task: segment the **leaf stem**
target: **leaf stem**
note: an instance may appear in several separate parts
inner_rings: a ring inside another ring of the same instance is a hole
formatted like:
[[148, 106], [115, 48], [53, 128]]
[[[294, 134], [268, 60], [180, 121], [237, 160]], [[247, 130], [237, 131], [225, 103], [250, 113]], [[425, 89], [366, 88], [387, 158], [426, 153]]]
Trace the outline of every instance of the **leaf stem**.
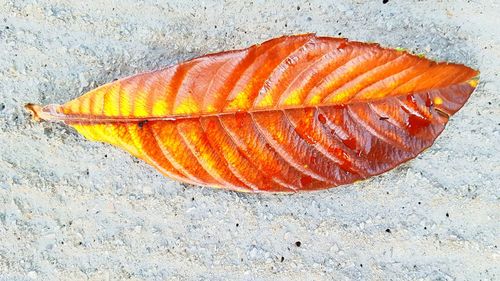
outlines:
[[56, 111], [55, 109], [56, 105], [52, 105], [54, 104], [43, 106], [31, 103], [27, 103], [24, 107], [31, 115], [33, 119], [34, 120], [39, 122], [42, 121], [61, 121], [62, 119]]

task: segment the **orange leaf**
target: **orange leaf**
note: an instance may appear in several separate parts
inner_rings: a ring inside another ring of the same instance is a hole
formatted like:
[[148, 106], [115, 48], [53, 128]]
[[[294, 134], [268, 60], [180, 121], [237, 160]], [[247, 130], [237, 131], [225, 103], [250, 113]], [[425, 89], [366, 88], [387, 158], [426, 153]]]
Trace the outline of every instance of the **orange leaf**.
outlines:
[[382, 173], [414, 157], [431, 145], [444, 128], [450, 116], [462, 107], [476, 86], [478, 72], [463, 65], [435, 62], [400, 51], [381, 48], [378, 44], [369, 44], [307, 34], [277, 38], [249, 48], [204, 56], [164, 69], [129, 77], [107, 84], [63, 105], [28, 106], [38, 118], [65, 122], [89, 139], [113, 144], [146, 161], [168, 177], [191, 184], [226, 188], [243, 191], [288, 192], [326, 188], [349, 183]]

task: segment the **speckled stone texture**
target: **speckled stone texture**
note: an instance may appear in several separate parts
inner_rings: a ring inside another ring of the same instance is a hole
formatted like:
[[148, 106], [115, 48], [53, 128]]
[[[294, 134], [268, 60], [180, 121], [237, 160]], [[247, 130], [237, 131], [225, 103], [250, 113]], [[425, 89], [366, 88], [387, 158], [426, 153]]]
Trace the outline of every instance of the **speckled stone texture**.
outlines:
[[[20, 1], [0, 0], [0, 280], [370, 280], [500, 280], [500, 202], [500, 105], [499, 93], [500, 53], [499, 2], [492, 0], [460, 1], [333, 1], [161, 1]], [[245, 194], [183, 185], [163, 177], [152, 168], [110, 145], [86, 141], [71, 129], [59, 124], [33, 123], [23, 109], [24, 102], [62, 103], [106, 82], [129, 75], [166, 66], [207, 53], [244, 47], [276, 36], [306, 32], [379, 43], [388, 47], [402, 47], [434, 59], [463, 63], [481, 70], [481, 83], [464, 108], [452, 118], [447, 128], [434, 145], [416, 159], [390, 172], [366, 181], [325, 191], [287, 195], [265, 195]]]

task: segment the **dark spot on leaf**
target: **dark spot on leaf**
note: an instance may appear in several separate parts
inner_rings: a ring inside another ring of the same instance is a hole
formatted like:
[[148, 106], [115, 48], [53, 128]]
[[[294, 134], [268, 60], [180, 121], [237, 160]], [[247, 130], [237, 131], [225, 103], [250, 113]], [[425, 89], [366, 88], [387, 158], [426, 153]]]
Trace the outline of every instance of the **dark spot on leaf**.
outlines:
[[425, 103], [427, 107], [432, 107], [434, 104], [432, 100], [431, 99], [429, 94], [428, 93], [426, 99]]
[[407, 120], [406, 124], [409, 131], [411, 135], [415, 135], [416, 134], [422, 129], [426, 127], [431, 123], [430, 120], [421, 117], [414, 114], [410, 114], [409, 118]]
[[311, 184], [312, 182], [312, 177], [311, 177], [307, 175], [303, 176], [300, 180], [302, 188], [303, 187], [305, 187]]
[[437, 113], [443, 117], [447, 119], [451, 116], [450, 115], [442, 110], [443, 109], [435, 108], [434, 108]]
[[347, 45], [345, 41], [341, 41], [343, 42], [340, 42], [338, 47], [336, 48], [339, 50], [344, 49]]
[[343, 143], [344, 144], [349, 148], [354, 151], [358, 151], [357, 147], [357, 143], [355, 138], [353, 137], [349, 137], [341, 139]]
[[326, 122], [326, 117], [322, 114], [318, 114], [318, 119], [320, 123], [325, 124]]
[[138, 122], [138, 127], [142, 129], [144, 125], [149, 121], [147, 120], [141, 120], [143, 121]]

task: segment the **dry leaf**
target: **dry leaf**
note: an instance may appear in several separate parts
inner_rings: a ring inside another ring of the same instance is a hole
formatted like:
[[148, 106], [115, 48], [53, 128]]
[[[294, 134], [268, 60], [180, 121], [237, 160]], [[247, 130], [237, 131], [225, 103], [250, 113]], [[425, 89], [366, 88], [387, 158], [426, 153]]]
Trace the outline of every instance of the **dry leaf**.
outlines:
[[310, 34], [277, 38], [249, 48], [204, 56], [164, 69], [129, 77], [107, 84], [63, 105], [27, 106], [37, 118], [66, 123], [90, 140], [106, 142], [122, 148], [152, 165], [166, 176], [186, 183], [246, 191], [290, 192], [326, 188], [354, 182], [384, 172], [414, 157], [431, 145], [444, 128], [450, 116], [462, 107], [476, 86], [478, 72], [464, 65], [435, 62], [397, 50], [385, 49], [376, 44], [350, 42], [345, 39], [321, 37]]

